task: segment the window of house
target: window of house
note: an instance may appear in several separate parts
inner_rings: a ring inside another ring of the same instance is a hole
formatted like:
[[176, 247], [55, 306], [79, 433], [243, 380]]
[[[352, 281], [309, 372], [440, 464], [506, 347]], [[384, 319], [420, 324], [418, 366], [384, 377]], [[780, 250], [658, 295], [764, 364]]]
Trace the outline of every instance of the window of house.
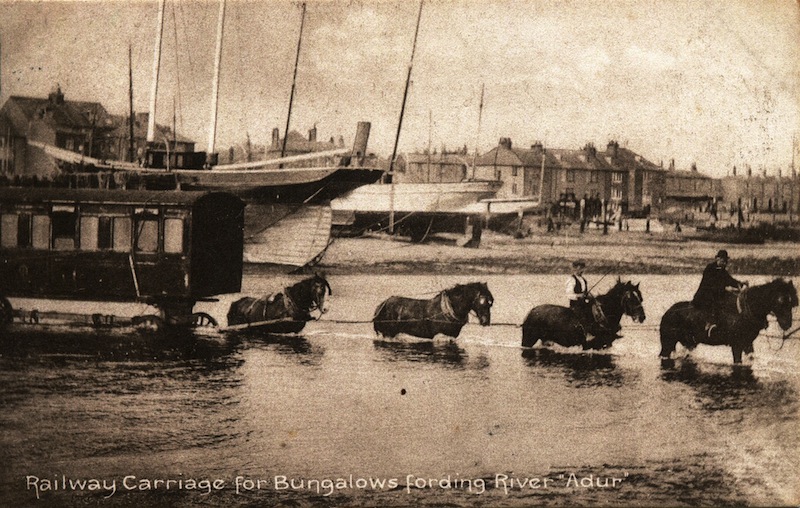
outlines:
[[567, 170], [566, 173], [566, 181], [571, 183], [575, 182], [575, 178], [576, 172], [575, 170]]
[[615, 183], [621, 183], [623, 180], [623, 173], [621, 172], [613, 172], [612, 175], [612, 182]]
[[180, 253], [184, 252], [183, 240], [184, 238], [184, 224], [182, 219], [174, 218], [167, 218], [164, 222], [164, 251], [168, 253]]
[[516, 167], [512, 167], [512, 177], [516, 177], [518, 174], [518, 168]]
[[619, 188], [612, 188], [611, 191], [611, 198], [614, 200], [621, 200], [622, 198], [622, 190]]
[[95, 216], [83, 216], [80, 220], [80, 246], [81, 250], [88, 250], [93, 251], [98, 249], [98, 232], [99, 218]]
[[512, 183], [512, 187], [511, 191], [512, 195], [517, 195], [517, 185], [515, 182], [513, 185]]
[[70, 207], [59, 208], [54, 206], [51, 216], [52, 232], [52, 247], [56, 250], [73, 250], [76, 246], [77, 218], [74, 209], [69, 209]]
[[502, 179], [502, 175], [501, 170], [497, 169], [496, 171], [495, 169], [495, 178], [496, 180], [500, 180]]
[[128, 217], [114, 217], [112, 224], [112, 250], [119, 252], [131, 252], [131, 219]]
[[102, 216], [98, 218], [97, 244], [97, 248], [101, 250], [113, 249], [113, 217]]
[[50, 245], [50, 217], [46, 215], [34, 215], [32, 218], [32, 247], [35, 249], [49, 249]]
[[71, 139], [66, 139], [65, 144], [65, 148], [68, 150], [73, 150], [74, 148], [74, 141]]
[[593, 183], [597, 183], [599, 180], [599, 175], [597, 171], [590, 171], [590, 182]]

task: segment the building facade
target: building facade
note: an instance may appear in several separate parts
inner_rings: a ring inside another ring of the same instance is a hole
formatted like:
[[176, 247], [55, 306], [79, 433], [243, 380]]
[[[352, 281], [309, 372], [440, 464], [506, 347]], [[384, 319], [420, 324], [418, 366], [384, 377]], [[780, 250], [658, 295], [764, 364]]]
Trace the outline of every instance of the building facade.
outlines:
[[527, 148], [515, 148], [510, 138], [501, 138], [499, 145], [477, 159], [475, 171], [477, 179], [498, 179], [504, 183], [497, 194], [497, 198], [532, 198], [543, 208], [564, 201], [578, 202], [583, 199], [590, 199], [605, 203], [614, 209], [629, 212], [649, 211], [651, 207], [659, 204], [664, 200], [665, 180], [665, 171], [659, 166], [612, 141], [607, 144], [605, 151], [599, 151], [590, 142], [580, 149], [558, 149], [546, 148], [538, 142]]

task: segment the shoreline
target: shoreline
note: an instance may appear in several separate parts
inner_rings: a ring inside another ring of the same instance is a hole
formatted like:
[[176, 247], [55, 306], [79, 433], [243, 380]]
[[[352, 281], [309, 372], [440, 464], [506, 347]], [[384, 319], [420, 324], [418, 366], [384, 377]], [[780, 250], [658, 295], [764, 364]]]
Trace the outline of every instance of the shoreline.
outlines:
[[729, 271], [734, 275], [769, 275], [777, 277], [800, 277], [800, 242], [766, 242], [762, 244], [730, 244], [687, 239], [675, 234], [652, 234], [641, 232], [625, 232], [606, 235], [591, 230], [581, 234], [543, 234], [520, 239], [484, 230], [480, 248], [461, 247], [467, 238], [462, 235], [438, 236], [425, 243], [414, 243], [402, 238], [392, 238], [387, 235], [371, 235], [354, 238], [334, 238], [319, 264], [309, 269], [336, 275], [359, 274], [517, 274], [569, 274], [573, 259], [583, 259], [594, 272], [614, 271], [627, 274], [698, 274], [712, 260], [718, 249], [726, 248], [731, 256]]

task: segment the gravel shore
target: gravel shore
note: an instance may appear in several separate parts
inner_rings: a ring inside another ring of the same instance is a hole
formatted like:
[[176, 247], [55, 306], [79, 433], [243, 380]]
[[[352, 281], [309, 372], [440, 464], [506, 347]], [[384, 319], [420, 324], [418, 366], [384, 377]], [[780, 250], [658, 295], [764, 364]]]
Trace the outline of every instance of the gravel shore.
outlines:
[[784, 242], [756, 244], [729, 244], [692, 240], [673, 233], [616, 232], [605, 235], [598, 231], [535, 235], [521, 239], [485, 231], [479, 248], [462, 247], [467, 238], [454, 235], [434, 238], [425, 243], [413, 243], [405, 239], [380, 235], [334, 239], [317, 267], [331, 274], [370, 273], [435, 273], [448, 274], [471, 273], [499, 274], [512, 273], [570, 273], [572, 260], [583, 258], [594, 272], [612, 271], [630, 274], [684, 274], [701, 273], [706, 264], [712, 260], [718, 249], [726, 248], [731, 256], [729, 271], [733, 274], [761, 274], [788, 277], [800, 276], [800, 244]]

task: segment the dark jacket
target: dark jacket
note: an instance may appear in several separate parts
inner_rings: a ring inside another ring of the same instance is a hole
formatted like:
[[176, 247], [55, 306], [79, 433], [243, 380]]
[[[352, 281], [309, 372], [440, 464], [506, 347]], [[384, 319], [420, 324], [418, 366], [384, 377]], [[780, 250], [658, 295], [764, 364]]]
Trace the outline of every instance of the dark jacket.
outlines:
[[708, 264], [704, 270], [700, 284], [693, 298], [692, 303], [695, 307], [703, 309], [709, 309], [724, 296], [726, 287], [740, 288], [741, 283], [730, 275], [725, 268], [717, 265], [715, 261]]

